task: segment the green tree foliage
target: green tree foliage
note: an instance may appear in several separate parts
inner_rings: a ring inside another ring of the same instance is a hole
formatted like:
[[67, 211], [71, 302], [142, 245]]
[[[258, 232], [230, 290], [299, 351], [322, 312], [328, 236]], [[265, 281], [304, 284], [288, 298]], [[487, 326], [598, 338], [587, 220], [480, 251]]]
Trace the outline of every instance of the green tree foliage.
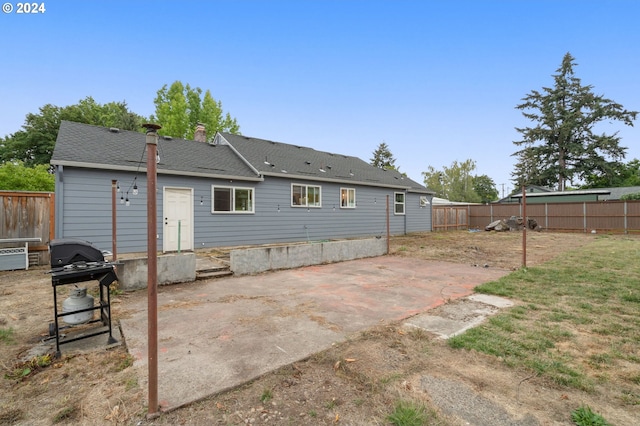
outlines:
[[638, 112], [625, 110], [623, 106], [603, 96], [594, 94], [590, 85], [584, 86], [574, 74], [575, 59], [568, 53], [564, 56], [561, 66], [556, 71], [553, 88], [543, 87], [541, 91], [534, 90], [521, 100], [524, 102], [516, 106], [528, 120], [534, 123], [533, 127], [515, 128], [522, 135], [522, 140], [513, 142], [522, 149], [512, 154], [518, 158], [518, 162], [512, 175], [514, 184], [518, 187], [527, 184], [555, 187], [559, 190], [564, 190], [567, 181], [584, 180], [591, 174], [608, 177], [614, 170], [618, 162], [624, 158], [626, 148], [619, 146], [620, 138], [616, 134], [597, 134], [594, 129], [600, 122], [617, 120], [626, 125], [632, 126]]
[[640, 160], [635, 158], [627, 163], [618, 163], [612, 164], [612, 169], [611, 173], [605, 175], [596, 173], [589, 174], [585, 179], [586, 184], [582, 187], [583, 189], [594, 188], [623, 187], [636, 186], [640, 186]]
[[373, 156], [370, 160], [370, 164], [374, 166], [379, 168], [396, 170], [395, 159], [392, 154], [388, 146], [385, 142], [381, 142], [373, 153]]
[[0, 166], [0, 190], [23, 191], [38, 191], [53, 192], [55, 187], [54, 176], [49, 173], [49, 166], [42, 164], [31, 167], [26, 167], [21, 161], [16, 162], [6, 162]]
[[205, 127], [209, 139], [213, 138], [217, 132], [239, 133], [240, 128], [235, 118], [231, 117], [229, 113], [224, 114], [221, 102], [214, 99], [208, 89], [202, 96], [202, 90], [198, 87], [192, 88], [188, 83], [185, 87], [181, 81], [176, 81], [169, 86], [164, 85], [157, 93], [154, 103], [156, 107], [155, 114], [151, 119], [161, 125], [160, 134], [178, 138], [193, 139], [197, 123], [202, 123]]
[[488, 203], [494, 201], [498, 199], [498, 191], [496, 187], [495, 183], [493, 179], [486, 175], [477, 175], [473, 177], [473, 189], [475, 193], [479, 195], [481, 203]]
[[[427, 188], [435, 192], [436, 196], [458, 202], [471, 202], [475, 203], [484, 201], [482, 197], [488, 198], [495, 192], [495, 196], [490, 201], [497, 198], [497, 191], [492, 179], [485, 175], [479, 176], [472, 175], [476, 167], [475, 161], [469, 159], [462, 162], [454, 161], [449, 168], [445, 166], [442, 170], [437, 170], [430, 165], [427, 172], [423, 172], [424, 182]], [[483, 191], [483, 196], [476, 191], [476, 189]]]
[[141, 130], [140, 126], [146, 119], [130, 111], [125, 102], [111, 102], [103, 105], [98, 103], [91, 97], [87, 97], [76, 104], [63, 107], [47, 104], [41, 107], [38, 113], [31, 113], [27, 114], [22, 130], [0, 139], [0, 163], [19, 161], [28, 167], [40, 164], [49, 164], [57, 137], [61, 121], [65, 120], [107, 127], [115, 127], [127, 130]]
[[640, 193], [634, 193], [630, 194], [626, 194], [620, 197], [620, 200], [640, 200]]

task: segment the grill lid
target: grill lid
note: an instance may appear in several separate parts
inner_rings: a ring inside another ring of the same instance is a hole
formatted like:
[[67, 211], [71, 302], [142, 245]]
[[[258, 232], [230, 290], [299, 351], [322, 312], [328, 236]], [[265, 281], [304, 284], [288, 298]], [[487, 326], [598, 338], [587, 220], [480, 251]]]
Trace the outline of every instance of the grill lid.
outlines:
[[51, 267], [60, 267], [80, 262], [104, 262], [104, 256], [101, 250], [94, 246], [90, 242], [78, 239], [66, 238], [61, 239], [54, 239], [49, 242], [50, 249]]

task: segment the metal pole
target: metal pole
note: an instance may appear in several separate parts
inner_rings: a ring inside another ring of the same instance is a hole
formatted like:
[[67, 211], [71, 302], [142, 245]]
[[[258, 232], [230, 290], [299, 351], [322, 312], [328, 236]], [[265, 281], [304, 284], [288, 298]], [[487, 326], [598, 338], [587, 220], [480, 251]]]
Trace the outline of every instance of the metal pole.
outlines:
[[115, 262], [117, 259], [117, 251], [116, 230], [116, 222], [117, 224], [116, 215], [116, 196], [117, 180], [111, 180], [112, 186], [112, 260]]
[[145, 124], [146, 132], [147, 162], [147, 211], [148, 225], [147, 229], [148, 239], [147, 244], [148, 272], [147, 276], [148, 282], [148, 349], [149, 399], [148, 412], [150, 416], [159, 411], [158, 397], [158, 356], [157, 313], [157, 206], [156, 192], [157, 178], [156, 160], [157, 148], [157, 131], [161, 126], [154, 124]]
[[527, 265], [527, 256], [526, 251], [527, 245], [526, 241], [527, 235], [527, 229], [526, 204], [526, 188], [527, 187], [523, 186], [522, 206], [523, 216], [523, 225], [524, 223], [523, 232], [523, 236], [522, 240], [523, 248], [523, 252], [522, 263], [524, 269]]
[[390, 215], [389, 208], [390, 210], [389, 203], [389, 196], [387, 193], [386, 200], [386, 217], [387, 237], [387, 245], [386, 250], [388, 255], [390, 252]]

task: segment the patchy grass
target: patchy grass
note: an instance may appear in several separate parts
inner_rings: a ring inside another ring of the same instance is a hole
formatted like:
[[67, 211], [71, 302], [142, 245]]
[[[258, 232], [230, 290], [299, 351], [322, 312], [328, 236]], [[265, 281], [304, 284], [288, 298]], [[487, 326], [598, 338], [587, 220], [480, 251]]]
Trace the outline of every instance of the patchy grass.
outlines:
[[582, 406], [572, 412], [571, 417], [572, 421], [578, 426], [607, 426], [611, 425], [599, 414], [593, 412], [589, 406]]
[[261, 402], [266, 403], [270, 401], [273, 397], [273, 393], [272, 393], [271, 389], [264, 389], [261, 395], [260, 400]]
[[437, 414], [434, 410], [429, 410], [422, 404], [409, 401], [400, 400], [396, 404], [393, 412], [387, 416], [387, 420], [394, 426], [417, 426], [430, 425], [439, 423]]
[[14, 330], [11, 328], [0, 328], [0, 342], [7, 344], [12, 344], [15, 342], [14, 339]]
[[[449, 340], [450, 347], [471, 349], [501, 358], [506, 364], [516, 368], [526, 368], [536, 375], [549, 380], [557, 385], [567, 386], [589, 392], [596, 390], [599, 383], [606, 382], [635, 384], [640, 363], [640, 287], [640, 245], [637, 239], [619, 239], [599, 238], [589, 245], [567, 253], [562, 257], [536, 267], [521, 269], [499, 280], [476, 287], [477, 292], [507, 297], [521, 302], [518, 306], [504, 311], [483, 324]], [[637, 404], [637, 392], [621, 389], [618, 399], [625, 404]]]
[[28, 361], [18, 363], [12, 368], [7, 371], [4, 376], [6, 379], [13, 380], [22, 380], [31, 375], [49, 366], [52, 362], [52, 357], [50, 353], [45, 355], [37, 356]]

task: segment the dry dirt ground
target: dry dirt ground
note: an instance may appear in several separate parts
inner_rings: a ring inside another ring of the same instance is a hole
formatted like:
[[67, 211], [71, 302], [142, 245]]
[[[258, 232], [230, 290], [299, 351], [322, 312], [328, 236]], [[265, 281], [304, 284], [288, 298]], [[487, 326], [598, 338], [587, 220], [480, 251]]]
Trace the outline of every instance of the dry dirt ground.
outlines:
[[[64, 355], [47, 366], [39, 366], [27, 352], [48, 334], [48, 326], [53, 314], [52, 286], [45, 266], [27, 271], [0, 272], [0, 330], [13, 330], [0, 344], [0, 425], [98, 424], [163, 425], [185, 424], [368, 425], [390, 424], [386, 418], [400, 399], [420, 402], [433, 410], [437, 418], [431, 424], [454, 425], [469, 424], [456, 417], [447, 401], [437, 400], [426, 391], [430, 386], [446, 387], [454, 393], [478, 399], [478, 407], [488, 401], [499, 405], [508, 419], [506, 424], [541, 425], [570, 424], [568, 413], [582, 404], [602, 406], [608, 395], [591, 395], [575, 390], [557, 387], [526, 372], [510, 369], [495, 358], [472, 352], [451, 349], [445, 342], [423, 332], [403, 330], [399, 324], [382, 324], [311, 358], [282, 368], [243, 386], [151, 419], [146, 417], [147, 410], [145, 398], [124, 346], [80, 354]], [[521, 267], [522, 259], [521, 233], [456, 232], [417, 234], [392, 238], [391, 254], [512, 270]], [[528, 232], [527, 266], [538, 264], [591, 241], [593, 235], [540, 233]], [[111, 304], [115, 319], [127, 315], [127, 294], [117, 294]], [[612, 408], [607, 418], [615, 424], [617, 406]]]

